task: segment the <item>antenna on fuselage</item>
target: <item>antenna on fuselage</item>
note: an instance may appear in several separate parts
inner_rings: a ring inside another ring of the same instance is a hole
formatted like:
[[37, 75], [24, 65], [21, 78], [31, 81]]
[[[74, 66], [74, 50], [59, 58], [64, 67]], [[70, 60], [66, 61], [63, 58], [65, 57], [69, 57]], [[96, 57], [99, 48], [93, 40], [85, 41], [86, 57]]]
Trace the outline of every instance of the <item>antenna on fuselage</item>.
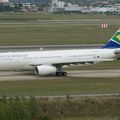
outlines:
[[41, 46], [40, 51], [43, 51], [43, 47], [42, 48]]

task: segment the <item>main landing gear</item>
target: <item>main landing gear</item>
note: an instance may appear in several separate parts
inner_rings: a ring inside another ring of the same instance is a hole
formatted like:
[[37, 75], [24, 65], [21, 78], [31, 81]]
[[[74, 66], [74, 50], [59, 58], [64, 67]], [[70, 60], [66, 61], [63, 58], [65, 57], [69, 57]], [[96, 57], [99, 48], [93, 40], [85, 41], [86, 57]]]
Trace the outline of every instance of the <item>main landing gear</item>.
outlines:
[[67, 72], [56, 72], [56, 76], [67, 76]]

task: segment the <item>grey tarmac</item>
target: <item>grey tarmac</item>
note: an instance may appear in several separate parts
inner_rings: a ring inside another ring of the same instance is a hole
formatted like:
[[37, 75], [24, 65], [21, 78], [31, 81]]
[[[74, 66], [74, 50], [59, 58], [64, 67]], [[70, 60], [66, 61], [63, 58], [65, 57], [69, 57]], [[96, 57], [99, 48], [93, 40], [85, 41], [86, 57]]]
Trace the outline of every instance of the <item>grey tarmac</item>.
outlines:
[[83, 70], [73, 71], [69, 71], [68, 74], [69, 77], [77, 77], [92, 78], [107, 78], [111, 77], [109, 78], [114, 77], [120, 77], [120, 69], [112, 69], [108, 70]]
[[[107, 78], [116, 77], [120, 77], [120, 69], [112, 69], [110, 70], [71, 70], [67, 71], [68, 73], [68, 77], [71, 77], [75, 78], [73, 77], [82, 78]], [[40, 80], [51, 79], [55, 79], [57, 78], [53, 76], [47, 77], [49, 76], [45, 77], [47, 76], [38, 76], [34, 75], [34, 73], [30, 71], [21, 71], [17, 72], [13, 71], [0, 71], [0, 81], [13, 81], [22, 80], [20, 81], [25, 80]], [[61, 79], [61, 77], [57, 77], [58, 80], [58, 78]]]
[[74, 24], [89, 25], [98, 25], [104, 23], [109, 23], [107, 24], [111, 25], [115, 24], [120, 25], [120, 20], [118, 19], [74, 19], [70, 20], [72, 19], [60, 20], [38, 20], [40, 19], [31, 21], [23, 22], [13, 22], [15, 23], [11, 22], [1, 22], [0, 25], [10, 25], [14, 26], [12, 25], [17, 26], [15, 25], [19, 26], [17, 25], [22, 26], [31, 26], [46, 25], [52, 25], [59, 24], [61, 25], [64, 24], [62, 25], [66, 24], [73, 25]]
[[[90, 98], [95, 97], [107, 97], [116, 96], [116, 97], [120, 96], [120, 94], [118, 93], [114, 93], [110, 94], [88, 94], [74, 95], [66, 95], [52, 96], [34, 96], [34, 98], [38, 99], [42, 99], [40, 98], [45, 99], [52, 99], [50, 100], [58, 98], [57, 99], [59, 98], [60, 99], [69, 99], [67, 98], [78, 99], [86, 98], [90, 97], [88, 98], [92, 97]], [[25, 97], [23, 98], [30, 99], [30, 96], [23, 96]], [[6, 97], [6, 99], [10, 99], [11, 97]], [[11, 98], [15, 99], [17, 97], [13, 97]], [[24, 97], [20, 97], [18, 98], [22, 98]], [[2, 99], [1, 96], [0, 99]]]
[[76, 49], [88, 49], [99, 48], [105, 44], [75, 44], [73, 45], [34, 45], [20, 46], [0, 46], [0, 52], [16, 52], [20, 51], [18, 52], [23, 51], [23, 52], [26, 51], [38, 51], [45, 50], [43, 51], [48, 50], [61, 50], [65, 49], [63, 50]]

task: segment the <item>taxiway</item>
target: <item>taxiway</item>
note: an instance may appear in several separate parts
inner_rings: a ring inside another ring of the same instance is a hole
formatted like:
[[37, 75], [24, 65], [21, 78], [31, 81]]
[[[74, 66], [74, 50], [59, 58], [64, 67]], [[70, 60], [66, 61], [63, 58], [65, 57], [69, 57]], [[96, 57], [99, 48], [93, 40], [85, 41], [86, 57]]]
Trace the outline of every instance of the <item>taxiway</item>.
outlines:
[[[83, 78], [107, 78], [116, 77], [120, 77], [120, 69], [113, 69], [109, 70], [76, 70], [78, 71], [74, 70], [70, 70], [66, 72], [68, 72], [68, 77], [72, 77]], [[0, 71], [0, 81], [10, 81], [25, 80], [43, 80], [53, 78], [51, 79], [56, 79], [56, 77], [50, 76], [51, 77], [41, 76], [35, 76], [33, 72], [29, 71], [30, 72], [24, 71], [26, 72], [21, 71], [23, 72], [6, 71]], [[58, 80], [58, 78], [61, 79], [61, 77], [57, 77]]]
[[0, 52], [7, 52], [14, 51], [12, 52], [23, 51], [33, 51], [48, 50], [61, 50], [65, 49], [63, 50], [74, 49], [86, 49], [101, 48], [99, 47], [103, 46], [103, 44], [79, 44], [75, 45], [34, 45], [20, 46], [0, 46]]

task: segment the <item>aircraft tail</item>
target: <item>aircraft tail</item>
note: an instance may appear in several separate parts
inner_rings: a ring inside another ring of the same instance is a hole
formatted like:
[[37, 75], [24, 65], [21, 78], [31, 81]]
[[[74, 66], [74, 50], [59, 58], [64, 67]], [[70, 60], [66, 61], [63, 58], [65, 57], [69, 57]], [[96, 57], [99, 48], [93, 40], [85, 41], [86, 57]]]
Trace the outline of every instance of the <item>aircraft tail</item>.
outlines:
[[120, 27], [117, 31], [112, 37], [102, 48], [120, 48]]

